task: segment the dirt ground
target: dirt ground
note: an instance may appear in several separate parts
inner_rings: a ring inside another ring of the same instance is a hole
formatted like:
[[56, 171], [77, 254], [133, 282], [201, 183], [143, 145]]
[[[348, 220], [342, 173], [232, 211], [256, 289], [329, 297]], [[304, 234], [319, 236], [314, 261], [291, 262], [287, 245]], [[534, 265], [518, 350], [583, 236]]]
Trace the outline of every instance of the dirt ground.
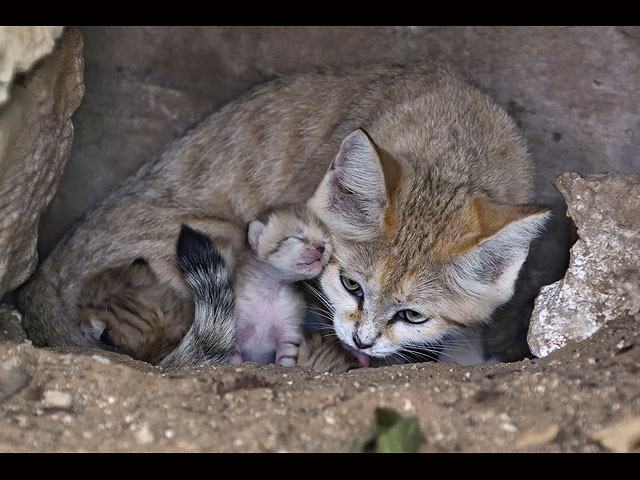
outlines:
[[371, 435], [375, 409], [383, 406], [419, 422], [421, 441], [418, 452], [571, 452], [640, 451], [640, 317], [619, 318], [584, 342], [571, 344], [543, 359], [527, 359], [514, 363], [468, 367], [447, 363], [424, 363], [353, 370], [343, 374], [320, 374], [305, 369], [251, 364], [165, 369], [102, 351], [37, 349], [28, 344], [0, 340], [0, 452], [360, 452]]

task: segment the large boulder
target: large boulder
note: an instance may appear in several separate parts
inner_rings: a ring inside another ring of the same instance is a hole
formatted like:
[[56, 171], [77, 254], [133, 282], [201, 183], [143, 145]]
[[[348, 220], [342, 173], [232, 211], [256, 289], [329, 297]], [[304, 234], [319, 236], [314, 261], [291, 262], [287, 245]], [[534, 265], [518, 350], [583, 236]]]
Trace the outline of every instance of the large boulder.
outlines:
[[10, 87], [16, 74], [27, 72], [36, 62], [53, 51], [56, 42], [64, 28], [60, 26], [5, 26], [0, 28], [0, 71], [0, 106], [8, 100]]
[[[45, 27], [40, 30], [34, 27], [23, 30], [19, 28], [0, 29], [0, 70], [0, 96], [11, 81], [6, 78], [5, 71], [20, 72], [36, 62], [34, 68], [14, 79], [10, 91], [10, 98], [0, 106], [0, 296], [20, 285], [31, 275], [37, 263], [36, 243], [40, 216], [53, 197], [70, 151], [73, 135], [71, 116], [79, 105], [84, 93], [83, 76], [82, 37], [76, 29], [67, 29], [59, 39], [54, 50], [50, 54], [58, 30]], [[29, 58], [28, 62], [16, 62], [12, 68], [7, 66], [8, 59], [19, 57]]]
[[620, 174], [582, 175], [569, 171], [555, 179], [554, 185], [564, 197], [568, 205], [567, 215], [575, 221], [579, 238], [572, 248], [569, 268], [564, 278], [553, 284], [542, 288], [536, 300], [528, 334], [528, 343], [532, 353], [541, 358], [563, 346], [570, 340], [581, 340], [590, 336], [610, 320], [629, 315], [637, 315], [640, 311], [640, 174]]

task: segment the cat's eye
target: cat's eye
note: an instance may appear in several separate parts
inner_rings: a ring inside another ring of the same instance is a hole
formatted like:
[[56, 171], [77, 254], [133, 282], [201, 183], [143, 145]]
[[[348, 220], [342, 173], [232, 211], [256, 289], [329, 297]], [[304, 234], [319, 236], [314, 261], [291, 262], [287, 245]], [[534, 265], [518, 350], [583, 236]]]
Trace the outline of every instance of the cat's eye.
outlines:
[[397, 312], [397, 316], [401, 319], [410, 323], [418, 324], [426, 322], [429, 318], [413, 310], [406, 309], [408, 310], [402, 310]]
[[356, 296], [361, 297], [363, 293], [362, 289], [359, 283], [340, 273], [340, 278], [344, 288], [352, 294]]

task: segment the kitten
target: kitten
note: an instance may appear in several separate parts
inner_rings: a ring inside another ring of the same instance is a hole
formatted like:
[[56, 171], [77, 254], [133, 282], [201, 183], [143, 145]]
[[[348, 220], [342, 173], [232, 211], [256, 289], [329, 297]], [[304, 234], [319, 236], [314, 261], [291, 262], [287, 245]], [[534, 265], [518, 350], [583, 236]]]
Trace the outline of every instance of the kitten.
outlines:
[[313, 214], [303, 205], [275, 209], [265, 215], [262, 220], [255, 220], [249, 223], [247, 237], [250, 249], [239, 257], [234, 284], [236, 299], [237, 332], [236, 350], [231, 362], [238, 365], [244, 361], [252, 361], [260, 364], [277, 363], [287, 367], [296, 365], [299, 347], [303, 339], [302, 326], [305, 314], [305, 303], [296, 282], [317, 277], [330, 258], [332, 249], [326, 230]]
[[[406, 352], [424, 343], [434, 343], [489, 320], [493, 311], [511, 298], [516, 279], [532, 241], [543, 227], [549, 208], [531, 204], [533, 166], [515, 122], [456, 68], [435, 62], [418, 62], [407, 65], [391, 64], [331, 69], [279, 78], [258, 87], [220, 109], [144, 166], [78, 223], [55, 248], [20, 292], [19, 304], [26, 333], [35, 346], [82, 345], [109, 347], [96, 336], [83, 332], [77, 306], [84, 284], [99, 272], [145, 258], [165, 295], [181, 299], [192, 298], [190, 287], [175, 263], [174, 242], [184, 222], [210, 237], [223, 258], [227, 274], [231, 276], [245, 241], [244, 225], [261, 211], [283, 205], [306, 203], [329, 229], [334, 254], [319, 279], [332, 309], [333, 326], [339, 339], [359, 354], [382, 358]], [[220, 359], [233, 339], [232, 331], [215, 323], [195, 322], [171, 356], [173, 364], [202, 362], [205, 354]], [[206, 312], [217, 319], [233, 316], [233, 311], [210, 300]], [[218, 286], [211, 276], [212, 291], [227, 291], [226, 283]], [[139, 304], [138, 309], [152, 310], [154, 304]]]
[[[99, 338], [106, 348], [153, 364], [172, 365], [178, 355], [174, 351], [186, 334], [197, 337], [207, 324], [214, 322], [229, 336], [234, 337], [236, 325], [233, 313], [234, 296], [231, 282], [219, 253], [207, 236], [183, 224], [175, 249], [177, 264], [193, 291], [193, 300], [167, 295], [166, 289], [159, 285], [155, 276], [144, 259], [138, 258], [132, 264], [108, 269], [98, 273], [86, 282], [81, 293], [78, 308], [81, 331], [90, 338]], [[217, 342], [214, 349], [200, 353], [202, 363], [226, 362], [232, 354], [233, 339], [229, 339], [226, 344]], [[191, 341], [194, 346], [203, 342]]]
[[[193, 320], [194, 310], [192, 301], [165, 295], [164, 289], [159, 287], [156, 276], [143, 259], [138, 259], [131, 264], [108, 269], [95, 275], [86, 282], [79, 297], [78, 313], [82, 329], [88, 337], [97, 337], [106, 345], [115, 351], [149, 363], [156, 364], [175, 349], [188, 330]], [[145, 305], [155, 305], [154, 309], [146, 308]]]

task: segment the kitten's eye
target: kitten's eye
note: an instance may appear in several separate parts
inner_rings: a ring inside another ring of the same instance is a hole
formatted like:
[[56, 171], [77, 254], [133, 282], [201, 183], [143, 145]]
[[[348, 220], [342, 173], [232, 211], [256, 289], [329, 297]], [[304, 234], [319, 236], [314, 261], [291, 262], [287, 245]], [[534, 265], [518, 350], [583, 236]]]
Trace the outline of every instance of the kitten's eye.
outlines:
[[364, 294], [361, 287], [360, 284], [340, 273], [340, 278], [343, 285], [347, 291], [356, 296], [360, 297]]
[[410, 323], [418, 324], [426, 322], [429, 318], [415, 311], [411, 310], [402, 310], [397, 313], [397, 315], [399, 318]]

